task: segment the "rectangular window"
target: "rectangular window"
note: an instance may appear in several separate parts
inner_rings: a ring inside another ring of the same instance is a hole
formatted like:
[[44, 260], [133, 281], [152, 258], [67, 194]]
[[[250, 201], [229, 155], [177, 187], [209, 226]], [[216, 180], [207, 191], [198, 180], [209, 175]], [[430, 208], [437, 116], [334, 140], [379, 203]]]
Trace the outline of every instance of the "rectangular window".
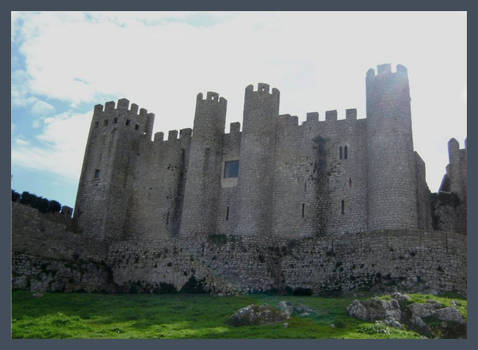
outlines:
[[128, 118], [125, 123], [126, 126], [129, 126], [130, 122], [130, 121]]
[[231, 178], [238, 177], [239, 169], [239, 160], [235, 160], [231, 161], [226, 161], [224, 167], [224, 178]]
[[341, 214], [344, 214], [344, 200], [342, 200], [341, 203]]
[[305, 216], [305, 205], [306, 204], [302, 203], [302, 218], [306, 217]]
[[229, 219], [229, 206], [227, 206], [226, 209], [226, 221], [230, 220]]
[[344, 159], [347, 159], [348, 157], [348, 149], [346, 145], [344, 148]]
[[99, 125], [99, 122], [95, 122], [95, 127], [96, 129]]
[[95, 178], [99, 178], [100, 176], [100, 169], [95, 169], [94, 179]]
[[104, 126], [107, 126], [108, 124], [108, 120], [104, 120]]
[[117, 124], [118, 120], [118, 118], [114, 118], [114, 123]]
[[138, 130], [139, 128], [139, 124], [136, 124], [135, 126], [135, 130]]

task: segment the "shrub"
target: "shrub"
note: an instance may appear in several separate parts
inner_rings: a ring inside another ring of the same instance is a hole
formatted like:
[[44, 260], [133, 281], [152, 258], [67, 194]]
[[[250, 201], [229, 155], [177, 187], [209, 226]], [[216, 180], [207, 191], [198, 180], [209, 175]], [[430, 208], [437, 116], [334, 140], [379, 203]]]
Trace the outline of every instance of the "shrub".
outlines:
[[16, 201], [20, 198], [20, 194], [14, 190], [12, 190], [12, 201]]
[[[23, 205], [28, 205], [38, 210], [43, 213], [54, 212], [59, 212], [61, 209], [61, 204], [57, 201], [53, 200], [51, 201], [45, 198], [37, 196], [26, 191], [24, 191], [20, 197], [20, 203], [25, 204]], [[12, 200], [16, 200], [13, 198], [19, 198], [14, 196], [19, 194], [12, 190]]]
[[51, 212], [60, 212], [61, 208], [61, 204], [58, 201], [52, 200], [49, 202], [49, 206], [48, 211]]

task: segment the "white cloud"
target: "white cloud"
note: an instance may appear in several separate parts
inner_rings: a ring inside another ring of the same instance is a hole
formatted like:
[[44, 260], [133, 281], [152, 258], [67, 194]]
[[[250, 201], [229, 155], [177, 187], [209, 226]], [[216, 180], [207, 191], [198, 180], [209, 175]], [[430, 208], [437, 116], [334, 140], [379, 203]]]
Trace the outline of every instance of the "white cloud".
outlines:
[[32, 123], [32, 127], [36, 129], [40, 128], [42, 124], [42, 120], [40, 119], [34, 119]]
[[45, 120], [45, 127], [40, 135], [37, 136], [38, 143], [34, 145], [24, 143], [17, 138], [15, 145], [12, 145], [12, 162], [25, 167], [52, 173], [75, 180], [79, 178], [89, 127], [91, 120], [92, 113], [79, 114], [65, 113]]
[[196, 93], [210, 90], [217, 91], [228, 100], [228, 121], [241, 121], [244, 89], [249, 83], [266, 82], [281, 90], [281, 113], [293, 113], [303, 120], [307, 111], [319, 111], [322, 119], [326, 109], [339, 109], [339, 116], [343, 116], [345, 108], [358, 107], [360, 117], [365, 117], [365, 71], [379, 63], [401, 63], [409, 67], [412, 98], [415, 147], [426, 161], [430, 188], [437, 190], [446, 162], [446, 142], [451, 136], [463, 140], [466, 133], [466, 112], [459, 98], [466, 81], [466, 12], [432, 12], [377, 12], [371, 13], [339, 12], [284, 12], [206, 13], [221, 20], [210, 26], [194, 26], [189, 19], [196, 13], [135, 12], [73, 13], [46, 12], [38, 14], [22, 12], [17, 16], [23, 20], [23, 26], [16, 31], [15, 39], [22, 37], [20, 50], [25, 56], [25, 72], [17, 74], [22, 83], [12, 87], [13, 103], [33, 103], [27, 98], [33, 95], [59, 99], [74, 105], [84, 102], [94, 104], [103, 102], [101, 95], [125, 97], [156, 114], [155, 131], [192, 127]]
[[55, 109], [52, 105], [44, 101], [36, 99], [31, 108], [31, 112], [36, 115], [42, 116], [53, 113]]
[[17, 137], [15, 140], [16, 144], [22, 146], [26, 146], [30, 144], [29, 141], [28, 141], [21, 137]]

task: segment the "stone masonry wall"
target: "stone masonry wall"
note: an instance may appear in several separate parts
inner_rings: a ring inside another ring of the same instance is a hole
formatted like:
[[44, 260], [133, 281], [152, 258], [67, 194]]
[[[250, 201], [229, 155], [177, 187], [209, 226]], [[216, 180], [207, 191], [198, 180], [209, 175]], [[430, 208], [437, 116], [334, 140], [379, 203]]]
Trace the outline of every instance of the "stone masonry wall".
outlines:
[[106, 244], [73, 232], [69, 230], [70, 226], [68, 223], [53, 219], [48, 215], [42, 214], [36, 209], [17, 203], [12, 203], [12, 288], [28, 289], [35, 291], [114, 291], [111, 279], [111, 271], [105, 263], [108, 249]]
[[13, 288], [29, 288], [33, 290], [68, 291], [78, 290], [116, 292], [207, 292], [215, 294], [228, 294], [240, 292], [289, 292], [318, 294], [347, 293], [364, 290], [386, 291], [396, 289], [408, 291], [456, 291], [466, 294], [466, 235], [452, 232], [431, 232], [407, 230], [369, 232], [332, 237], [308, 237], [293, 239], [286, 239], [274, 236], [201, 235], [191, 236], [187, 239], [169, 238], [158, 241], [119, 241], [108, 246], [103, 242], [97, 241], [67, 230], [66, 224], [52, 221], [34, 209], [13, 202], [13, 267]]

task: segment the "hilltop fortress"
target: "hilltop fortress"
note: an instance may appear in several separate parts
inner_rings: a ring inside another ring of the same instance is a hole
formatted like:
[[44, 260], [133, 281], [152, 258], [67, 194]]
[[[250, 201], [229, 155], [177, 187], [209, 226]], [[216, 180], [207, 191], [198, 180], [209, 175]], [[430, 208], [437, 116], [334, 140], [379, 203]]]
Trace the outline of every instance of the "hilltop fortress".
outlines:
[[[366, 73], [366, 118], [358, 118], [356, 109], [346, 109], [344, 119], [338, 119], [337, 111], [327, 111], [323, 121], [316, 112], [307, 113], [306, 121], [299, 125], [297, 116], [279, 115], [280, 92], [266, 84], [248, 85], [245, 91], [243, 125], [231, 122], [229, 134], [225, 133], [227, 101], [216, 93], [198, 94], [193, 129], [170, 130], [166, 141], [162, 132], [152, 135], [154, 115], [124, 99], [95, 106], [80, 179], [73, 221], [63, 228], [68, 234], [47, 238], [64, 261], [94, 265], [93, 272], [86, 271], [78, 281], [58, 282], [58, 277], [52, 278], [43, 289], [77, 290], [146, 291], [201, 289], [213, 293], [264, 291], [269, 290], [314, 293], [345, 291], [368, 288], [455, 291], [466, 293], [466, 153], [453, 138], [448, 144], [450, 161], [439, 192], [431, 195], [425, 180], [425, 164], [413, 147], [409, 82], [406, 68], [399, 64], [394, 72], [388, 63]], [[15, 245], [15, 235], [31, 238], [32, 232], [23, 228], [19, 205], [14, 205], [14, 249], [17, 253], [17, 271], [26, 271], [40, 261], [58, 259], [22, 241]], [[23, 272], [20, 285], [36, 283]], [[70, 247], [66, 253], [61, 245]]]

